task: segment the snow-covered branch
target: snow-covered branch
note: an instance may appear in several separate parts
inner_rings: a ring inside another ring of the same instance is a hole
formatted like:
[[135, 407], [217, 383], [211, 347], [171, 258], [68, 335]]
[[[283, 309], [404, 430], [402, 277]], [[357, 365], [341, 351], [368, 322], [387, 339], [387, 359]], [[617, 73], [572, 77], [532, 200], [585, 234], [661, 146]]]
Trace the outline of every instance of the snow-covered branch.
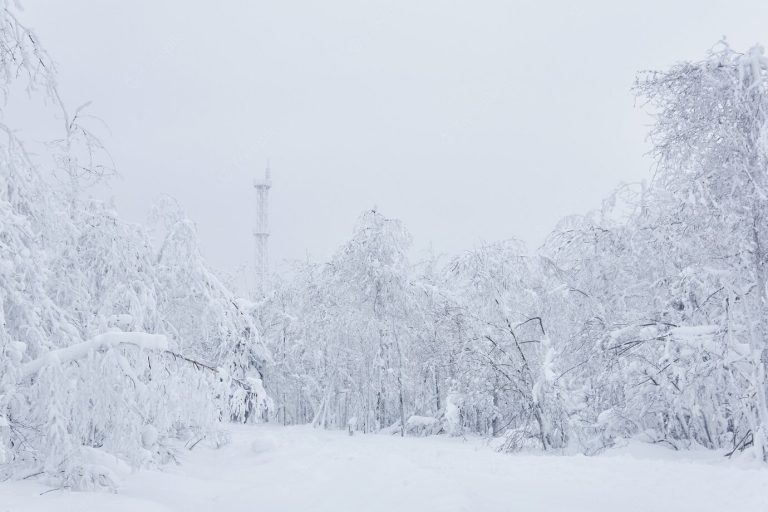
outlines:
[[54, 364], [62, 364], [87, 357], [91, 353], [101, 350], [115, 347], [122, 344], [131, 345], [144, 350], [166, 350], [168, 346], [167, 336], [156, 334], [150, 334], [139, 332], [109, 332], [96, 336], [89, 340], [63, 348], [50, 351], [42, 356], [22, 365], [19, 371], [19, 378], [22, 379], [30, 377], [37, 373], [43, 366]]

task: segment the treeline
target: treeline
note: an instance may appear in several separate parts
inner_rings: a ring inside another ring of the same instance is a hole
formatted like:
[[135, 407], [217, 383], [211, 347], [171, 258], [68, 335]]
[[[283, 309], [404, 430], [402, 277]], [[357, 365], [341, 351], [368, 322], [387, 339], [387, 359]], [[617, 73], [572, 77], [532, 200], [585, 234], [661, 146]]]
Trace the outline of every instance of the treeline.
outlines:
[[649, 185], [623, 186], [596, 211], [564, 219], [534, 254], [515, 241], [487, 245], [447, 261], [408, 262], [410, 238], [401, 223], [372, 210], [362, 216], [350, 240], [327, 262], [297, 265], [291, 277], [280, 280], [258, 314], [273, 358], [265, 373], [278, 421], [288, 424], [311, 422], [328, 427], [405, 433], [470, 432], [499, 437], [508, 451], [527, 447], [592, 453], [631, 437], [680, 449], [696, 445], [733, 452], [749, 449], [765, 460], [768, 417], [766, 390], [768, 287], [765, 269], [768, 245], [768, 108], [767, 61], [760, 46], [742, 55], [721, 43], [703, 61], [680, 63], [667, 71], [641, 74], [634, 87], [640, 99], [652, 110], [655, 122], [650, 135], [657, 166]]

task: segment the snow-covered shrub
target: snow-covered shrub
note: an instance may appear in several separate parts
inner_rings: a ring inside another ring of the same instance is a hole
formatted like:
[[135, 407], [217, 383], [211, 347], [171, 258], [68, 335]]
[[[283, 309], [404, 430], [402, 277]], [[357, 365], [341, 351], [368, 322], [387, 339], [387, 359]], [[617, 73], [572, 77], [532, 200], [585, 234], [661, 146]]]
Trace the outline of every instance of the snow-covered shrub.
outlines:
[[163, 443], [163, 439], [188, 439], [193, 436], [203, 436], [214, 430], [221, 413], [227, 407], [215, 395], [215, 375], [197, 371], [188, 364], [179, 365], [169, 353], [166, 336], [124, 332], [110, 332], [81, 343], [51, 351], [20, 366], [17, 392], [7, 411], [16, 427], [23, 448], [15, 453], [11, 467], [18, 473], [32, 474], [42, 469], [50, 482], [78, 489], [117, 486], [112, 474], [93, 458], [99, 458], [130, 467], [139, 467], [168, 460], [176, 449], [175, 445]]
[[440, 420], [437, 418], [426, 416], [413, 415], [408, 418], [405, 427], [405, 433], [409, 435], [424, 436], [439, 434], [442, 430], [442, 426]]

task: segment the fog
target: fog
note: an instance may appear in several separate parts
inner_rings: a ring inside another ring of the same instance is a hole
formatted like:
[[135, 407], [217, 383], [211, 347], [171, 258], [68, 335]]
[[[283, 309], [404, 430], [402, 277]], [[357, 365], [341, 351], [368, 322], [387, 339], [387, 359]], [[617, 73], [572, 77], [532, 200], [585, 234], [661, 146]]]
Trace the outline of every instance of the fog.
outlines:
[[59, 66], [60, 89], [67, 104], [93, 102], [88, 111], [104, 120], [109, 129], [95, 126], [113, 157], [119, 174], [108, 189], [91, 192], [113, 198], [124, 217], [141, 222], [160, 193], [175, 196], [197, 223], [205, 254], [215, 267], [231, 272], [253, 261], [254, 192], [252, 184], [270, 160], [274, 184], [271, 197], [271, 261], [329, 255], [349, 234], [359, 213], [371, 207], [403, 220], [413, 234], [415, 251], [456, 252], [487, 242], [516, 236], [535, 248], [561, 217], [595, 208], [617, 184], [651, 177], [645, 135], [650, 118], [635, 103], [631, 88], [636, 71], [668, 67], [677, 59], [699, 59], [723, 36], [738, 50], [766, 40], [767, 2], [668, 2], [356, 1], [98, 2], [74, 0], [65, 2], [26, 1], [22, 20], [34, 29]]

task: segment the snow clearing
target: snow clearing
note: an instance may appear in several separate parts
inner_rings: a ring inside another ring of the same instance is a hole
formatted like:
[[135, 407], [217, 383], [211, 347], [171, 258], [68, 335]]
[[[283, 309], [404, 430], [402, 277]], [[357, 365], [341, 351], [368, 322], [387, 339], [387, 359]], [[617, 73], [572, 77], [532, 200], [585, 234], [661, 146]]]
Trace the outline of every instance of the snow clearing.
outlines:
[[218, 511], [257, 510], [261, 512], [428, 511], [590, 511], [756, 511], [768, 511], [768, 469], [745, 458], [730, 460], [708, 451], [677, 452], [659, 446], [635, 444], [597, 456], [557, 456], [497, 453], [482, 440], [437, 436], [421, 438], [376, 434], [350, 436], [342, 431], [328, 431], [307, 426], [291, 427], [259, 425], [230, 427], [232, 442], [218, 450], [200, 445], [182, 454], [181, 464], [139, 471], [125, 477], [117, 493], [57, 491], [31, 480], [0, 483], [0, 511], [115, 512]]

